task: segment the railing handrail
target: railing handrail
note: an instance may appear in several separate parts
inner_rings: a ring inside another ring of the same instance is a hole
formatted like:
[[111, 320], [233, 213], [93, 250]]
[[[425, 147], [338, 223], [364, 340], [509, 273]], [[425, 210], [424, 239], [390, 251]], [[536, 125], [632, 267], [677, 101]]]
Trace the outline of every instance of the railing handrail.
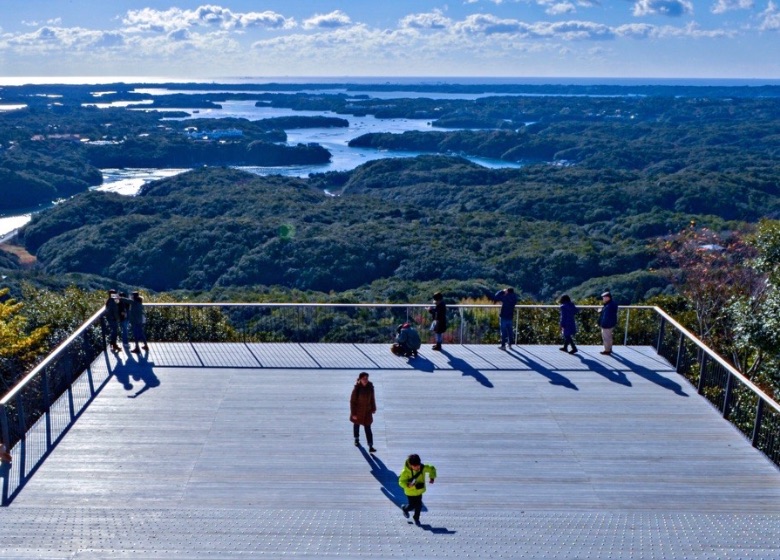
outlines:
[[59, 355], [65, 351], [71, 343], [75, 340], [96, 321], [100, 319], [104, 312], [104, 308], [101, 307], [65, 340], [59, 345], [39, 364], [34, 368], [25, 376], [17, 382], [7, 394], [0, 399], [0, 406], [8, 404], [11, 400], [15, 398], [18, 392], [22, 390], [26, 384], [36, 377], [39, 373], [57, 359]]
[[[267, 302], [252, 303], [230, 302], [155, 302], [153, 303], [144, 303], [144, 307], [280, 307], [323, 307], [342, 308], [346, 307], [369, 308], [407, 308], [411, 307], [422, 308], [430, 307], [431, 303], [398, 304], [384, 303], [289, 303]], [[491, 304], [478, 304], [447, 304], [447, 309], [468, 308], [501, 308], [501, 303]], [[557, 309], [560, 304], [517, 304], [515, 308], [526, 309]], [[657, 309], [657, 307], [649, 305], [621, 305], [618, 309]], [[577, 305], [578, 309], [600, 309], [603, 305], [597, 304]]]
[[747, 387], [768, 404], [776, 411], [780, 414], [780, 405], [758, 387], [740, 372], [710, 348], [702, 341], [659, 307], [653, 306], [656, 312], [685, 336], [698, 347], [705, 352], [721, 366], [738, 379]]

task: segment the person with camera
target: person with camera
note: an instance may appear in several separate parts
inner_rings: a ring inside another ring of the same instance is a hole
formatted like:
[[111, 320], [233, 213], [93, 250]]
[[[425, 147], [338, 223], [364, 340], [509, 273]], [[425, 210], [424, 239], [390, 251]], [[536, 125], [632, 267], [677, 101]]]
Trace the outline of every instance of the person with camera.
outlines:
[[403, 489], [409, 504], [402, 507], [404, 517], [409, 518], [409, 512], [413, 510], [413, 517], [414, 521], [418, 526], [420, 523], [420, 516], [423, 504], [422, 501], [422, 496], [426, 491], [426, 474], [428, 475], [430, 484], [433, 484], [437, 475], [436, 469], [433, 465], [423, 464], [418, 454], [412, 454], [408, 456], [403, 469], [399, 477], [399, 484]]

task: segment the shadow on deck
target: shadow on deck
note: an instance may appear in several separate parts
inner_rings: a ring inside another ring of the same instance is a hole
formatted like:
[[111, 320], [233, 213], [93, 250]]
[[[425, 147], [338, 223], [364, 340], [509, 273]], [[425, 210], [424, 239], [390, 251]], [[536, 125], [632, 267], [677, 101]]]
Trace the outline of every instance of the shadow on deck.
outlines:
[[[622, 346], [610, 357], [600, 356], [596, 347], [581, 347], [578, 355], [567, 355], [553, 346], [523, 346], [507, 352], [485, 345], [445, 346], [442, 353], [423, 348], [420, 358], [408, 360], [391, 355], [386, 344], [182, 344], [153, 344], [148, 354], [101, 355], [77, 384], [70, 398], [61, 399], [48, 422], [36, 427], [16, 449], [9, 480], [14, 490], [11, 506], [0, 510], [3, 532], [0, 557], [95, 558], [138, 556], [149, 558], [230, 558], [250, 555], [358, 558], [373, 557], [678, 558], [780, 558], [780, 472], [651, 348]], [[426, 495], [422, 527], [409, 526], [398, 510], [405, 497], [396, 482], [406, 455], [413, 452], [437, 467], [440, 476]], [[376, 455], [353, 446], [347, 401], [358, 371], [368, 371], [376, 388], [378, 407], [374, 427]]]

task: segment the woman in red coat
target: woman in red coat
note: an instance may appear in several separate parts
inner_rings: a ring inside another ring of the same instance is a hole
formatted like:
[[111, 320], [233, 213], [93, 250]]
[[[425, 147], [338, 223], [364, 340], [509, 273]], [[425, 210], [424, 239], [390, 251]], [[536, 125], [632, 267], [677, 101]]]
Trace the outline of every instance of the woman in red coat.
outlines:
[[365, 372], [361, 372], [356, 382], [351, 395], [350, 404], [350, 419], [353, 424], [353, 428], [354, 442], [355, 446], [359, 446], [359, 427], [363, 425], [370, 454], [376, 452], [373, 446], [373, 434], [371, 428], [373, 419], [372, 415], [376, 412], [376, 407], [373, 384], [369, 380], [369, 374]]

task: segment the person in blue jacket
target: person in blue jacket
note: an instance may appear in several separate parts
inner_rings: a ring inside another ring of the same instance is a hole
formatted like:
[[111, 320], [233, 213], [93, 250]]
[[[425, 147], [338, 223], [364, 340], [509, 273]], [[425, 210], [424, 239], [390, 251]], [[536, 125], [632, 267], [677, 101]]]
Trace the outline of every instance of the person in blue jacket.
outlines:
[[[576, 332], [576, 327], [575, 316], [579, 311], [568, 295], [564, 294], [559, 300], [560, 304], [560, 326], [564, 342], [560, 350], [566, 352], [573, 354], [578, 351], [573, 338]], [[571, 350], [568, 349], [570, 344]]]
[[493, 302], [501, 302], [501, 308], [499, 314], [499, 321], [501, 342], [499, 348], [503, 351], [507, 344], [511, 351], [512, 346], [513, 322], [515, 307], [518, 301], [517, 295], [515, 293], [513, 288], [509, 287], [497, 292], [493, 297]]
[[604, 350], [599, 353], [606, 356], [612, 354], [613, 336], [613, 330], [617, 323], [618, 308], [618, 304], [614, 301], [610, 292], [606, 290], [601, 296], [604, 304], [599, 314], [598, 324], [601, 328]]

